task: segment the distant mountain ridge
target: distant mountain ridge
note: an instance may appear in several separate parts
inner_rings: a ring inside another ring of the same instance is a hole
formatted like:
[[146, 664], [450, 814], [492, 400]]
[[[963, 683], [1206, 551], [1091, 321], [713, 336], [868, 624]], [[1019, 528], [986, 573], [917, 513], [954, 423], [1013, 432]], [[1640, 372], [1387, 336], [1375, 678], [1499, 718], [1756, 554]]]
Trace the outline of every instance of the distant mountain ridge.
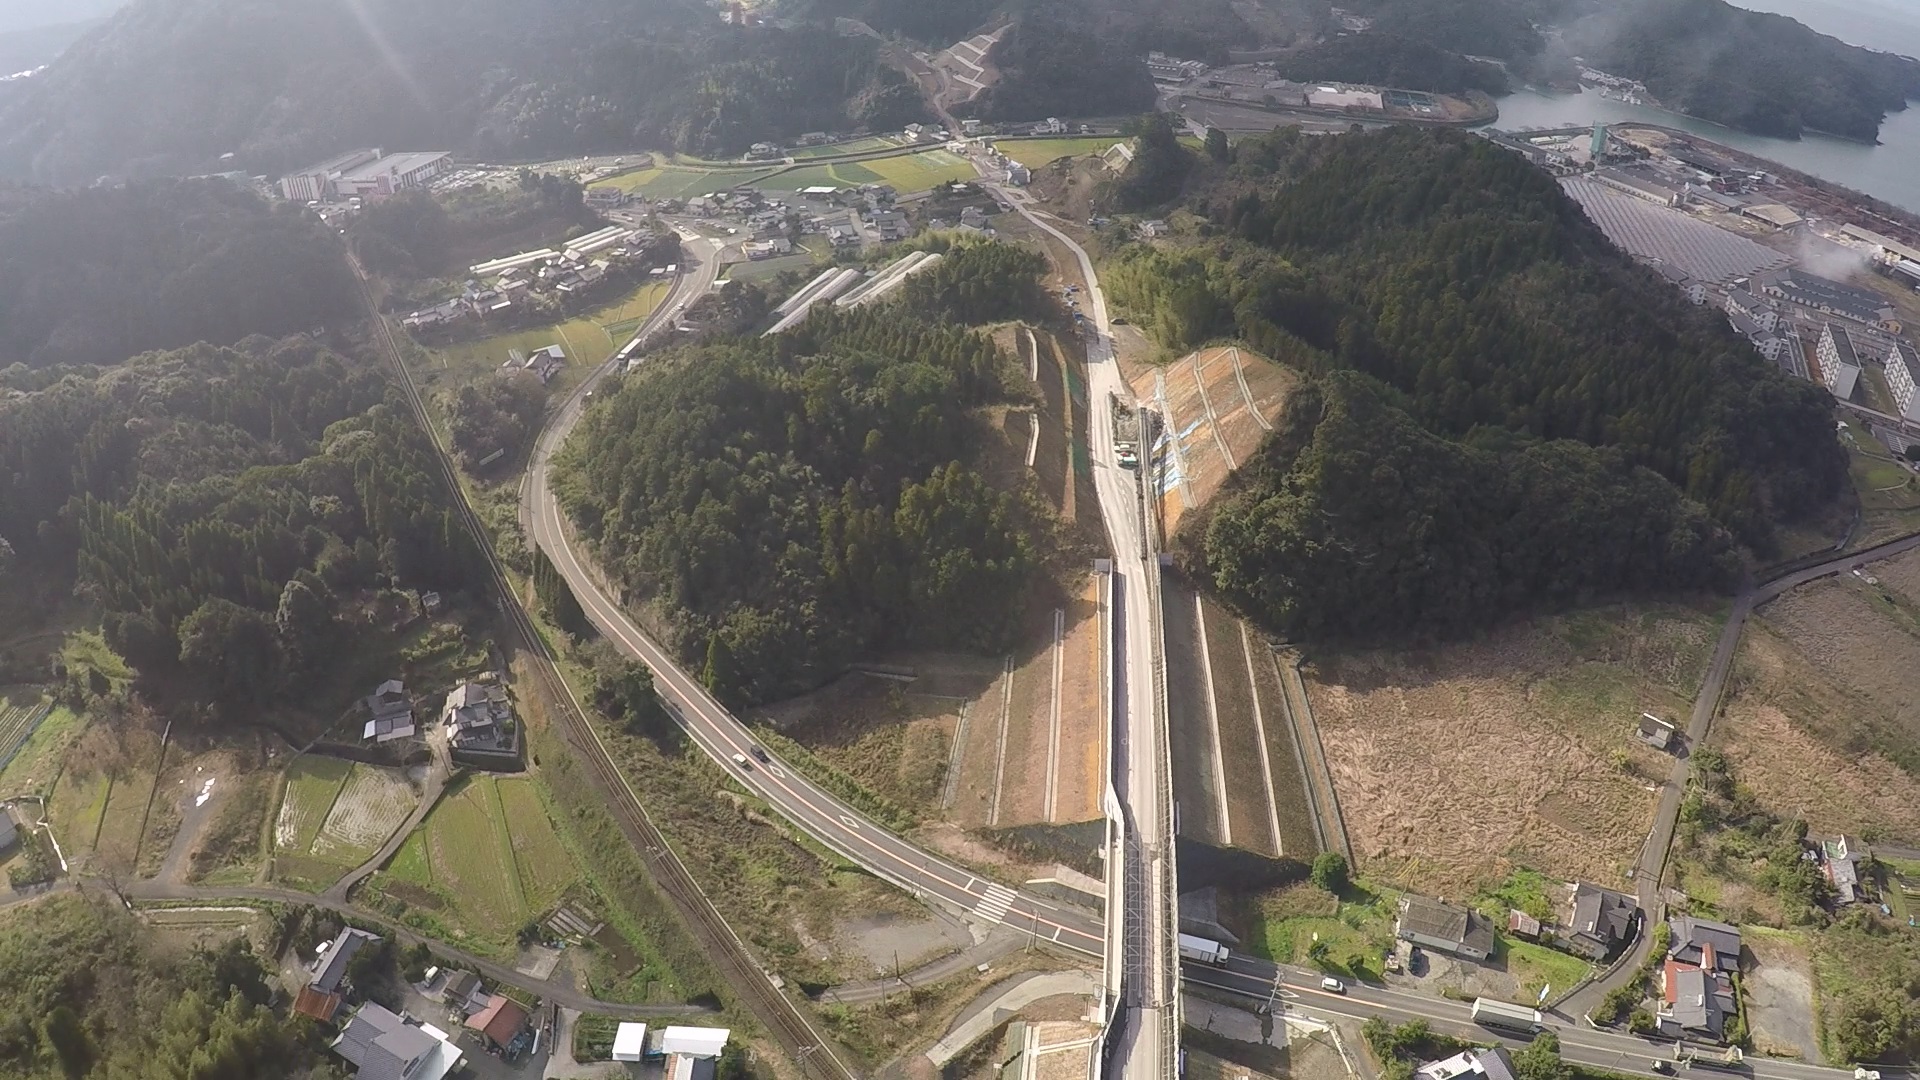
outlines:
[[925, 117], [913, 85], [879, 62], [877, 42], [837, 36], [822, 26], [742, 29], [724, 26], [714, 11], [693, 0], [343, 0], [135, 0], [41, 75], [0, 92], [0, 174], [56, 184], [88, 183], [99, 177], [205, 172], [230, 151], [241, 168], [270, 174], [358, 145], [448, 149], [513, 159], [652, 144], [710, 156], [737, 153], [752, 142], [817, 129], [889, 127]]

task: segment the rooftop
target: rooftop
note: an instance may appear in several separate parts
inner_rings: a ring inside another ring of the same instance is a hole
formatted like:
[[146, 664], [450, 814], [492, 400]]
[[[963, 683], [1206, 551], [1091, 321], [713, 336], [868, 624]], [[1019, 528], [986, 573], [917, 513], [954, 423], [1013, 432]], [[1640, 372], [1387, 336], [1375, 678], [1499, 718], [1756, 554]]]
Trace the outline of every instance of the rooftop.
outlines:
[[348, 181], [389, 174], [403, 175], [450, 156], [450, 152], [438, 151], [422, 152], [404, 152], [391, 155], [361, 164], [344, 172], [340, 179]]
[[1859, 363], [1850, 335], [1844, 328], [1836, 327], [1830, 323], [1825, 326], [1823, 333], [1831, 339], [1837, 359], [1840, 364], [1858, 367]]

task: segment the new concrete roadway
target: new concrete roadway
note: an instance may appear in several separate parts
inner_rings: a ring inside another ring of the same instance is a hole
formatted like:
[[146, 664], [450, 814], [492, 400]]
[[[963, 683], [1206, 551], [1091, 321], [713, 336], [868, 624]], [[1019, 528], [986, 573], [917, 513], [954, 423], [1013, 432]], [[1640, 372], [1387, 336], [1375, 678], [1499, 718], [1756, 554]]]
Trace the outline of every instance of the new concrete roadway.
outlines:
[[[549, 483], [552, 458], [580, 418], [592, 388], [617, 364], [617, 358], [584, 380], [557, 409], [537, 442], [523, 494], [523, 513], [531, 539], [567, 581], [590, 621], [610, 642], [654, 671], [656, 690], [697, 746], [745, 787], [822, 844], [884, 880], [925, 901], [938, 903], [984, 923], [1003, 925], [1033, 939], [1099, 958], [1103, 951], [1102, 921], [1097, 914], [1013, 889], [964, 868], [892, 834], [779, 759], [756, 761], [753, 734], [629, 617], [578, 544]], [[689, 242], [683, 278], [641, 332], [642, 336], [668, 324], [691, 301], [711, 289], [719, 262], [711, 241], [685, 234]]]
[[[1164, 1080], [1174, 1074], [1178, 1047], [1179, 1001], [1174, 851], [1164, 700], [1154, 676], [1164, 661], [1158, 600], [1159, 566], [1147, 519], [1142, 477], [1149, 470], [1146, 417], [1140, 415], [1140, 466], [1130, 470], [1119, 465], [1111, 416], [1114, 401], [1135, 409], [1136, 397], [1119, 372], [1106, 302], [1090, 257], [1080, 245], [1029, 207], [1026, 194], [987, 182], [998, 197], [1072, 253], [1085, 284], [1089, 438], [1095, 485], [1113, 554], [1115, 615], [1119, 645], [1114, 651], [1115, 758], [1126, 778], [1121, 790], [1127, 838], [1123, 859], [1125, 909], [1120, 927], [1123, 964], [1120, 1045], [1109, 1047], [1111, 1059], [1130, 1080]], [[975, 165], [986, 175], [989, 167], [978, 157]]]

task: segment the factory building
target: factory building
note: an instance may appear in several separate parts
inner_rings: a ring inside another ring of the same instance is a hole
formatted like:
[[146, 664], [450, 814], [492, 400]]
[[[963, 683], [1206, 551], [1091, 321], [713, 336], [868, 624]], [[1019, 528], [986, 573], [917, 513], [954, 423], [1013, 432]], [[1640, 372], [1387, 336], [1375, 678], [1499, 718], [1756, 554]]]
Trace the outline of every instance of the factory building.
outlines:
[[386, 155], [378, 148], [363, 148], [281, 178], [278, 185], [281, 196], [289, 200], [306, 202], [355, 197], [377, 200], [423, 184], [448, 170], [452, 156], [445, 152], [408, 152]]
[[1920, 369], [1920, 362], [1911, 346], [1902, 342], [1895, 344], [1889, 353], [1886, 364], [1886, 375], [1887, 383], [1901, 417], [1913, 421], [1920, 421]]
[[376, 160], [382, 155], [378, 147], [351, 151], [329, 160], [283, 177], [278, 185], [281, 196], [291, 201], [307, 202], [328, 200], [334, 197], [334, 181], [347, 171]]
[[1817, 356], [1820, 364], [1822, 380], [1831, 393], [1840, 400], [1851, 400], [1862, 371], [1850, 336], [1846, 331], [1828, 323], [1823, 328], [1817, 349]]

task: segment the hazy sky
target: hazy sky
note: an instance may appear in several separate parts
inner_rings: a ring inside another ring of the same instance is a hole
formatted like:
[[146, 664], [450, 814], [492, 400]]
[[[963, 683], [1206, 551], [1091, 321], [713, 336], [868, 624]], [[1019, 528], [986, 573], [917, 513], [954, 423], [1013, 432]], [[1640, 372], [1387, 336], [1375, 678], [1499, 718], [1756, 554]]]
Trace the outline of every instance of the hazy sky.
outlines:
[[1920, 0], [1731, 0], [1738, 6], [1753, 10], [1783, 14], [1798, 20], [1815, 30], [1857, 45], [1920, 58]]

